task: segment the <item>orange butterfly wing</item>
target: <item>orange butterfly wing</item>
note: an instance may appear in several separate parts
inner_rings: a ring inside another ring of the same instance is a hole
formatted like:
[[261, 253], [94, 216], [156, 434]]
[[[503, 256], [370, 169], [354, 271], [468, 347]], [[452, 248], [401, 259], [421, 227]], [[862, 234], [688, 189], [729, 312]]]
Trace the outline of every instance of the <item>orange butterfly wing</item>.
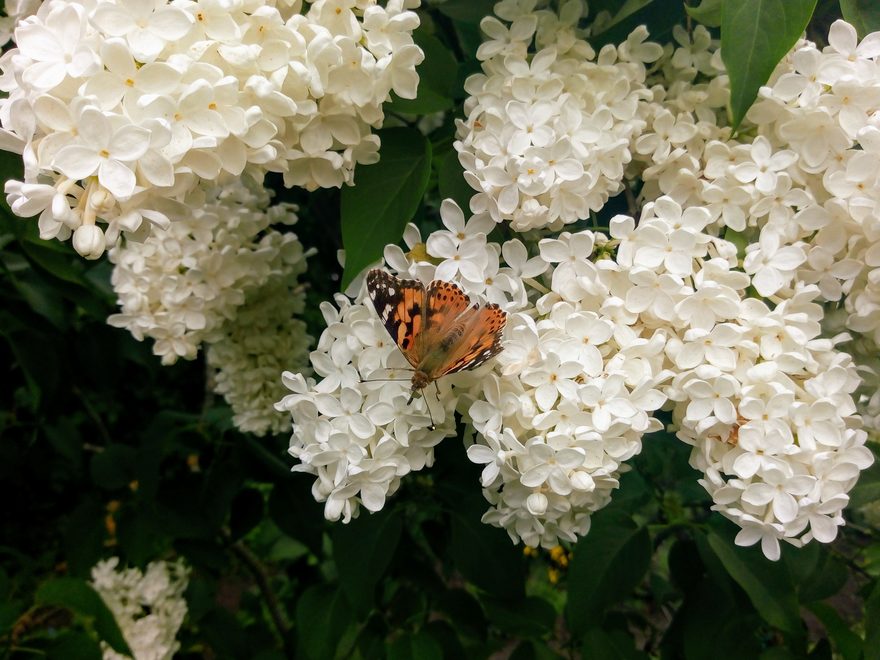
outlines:
[[506, 322], [506, 313], [493, 303], [479, 308], [475, 306], [470, 309], [467, 325], [461, 339], [449, 356], [449, 360], [440, 375], [449, 374], [468, 369], [475, 369], [502, 351], [501, 338]]
[[421, 361], [420, 346], [420, 338], [424, 325], [424, 316], [426, 293], [424, 285], [416, 280], [401, 280], [381, 269], [374, 269], [368, 272], [366, 281], [369, 295], [377, 312], [387, 331], [413, 367], [417, 368]]

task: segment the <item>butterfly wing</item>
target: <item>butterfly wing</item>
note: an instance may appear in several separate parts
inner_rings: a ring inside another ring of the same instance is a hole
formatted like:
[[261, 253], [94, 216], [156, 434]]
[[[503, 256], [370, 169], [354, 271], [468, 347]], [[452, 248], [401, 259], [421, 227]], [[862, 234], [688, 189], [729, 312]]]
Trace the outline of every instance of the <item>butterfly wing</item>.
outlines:
[[451, 350], [447, 361], [444, 365], [439, 376], [478, 367], [502, 351], [501, 339], [506, 320], [506, 313], [494, 304], [489, 304], [482, 307], [475, 306], [466, 311], [465, 328], [459, 340]]
[[416, 280], [402, 280], [380, 269], [372, 269], [367, 276], [368, 293], [379, 316], [389, 334], [412, 366], [416, 369], [423, 359], [419, 349], [424, 344], [420, 339], [424, 325], [423, 321], [425, 310], [426, 291], [424, 285]]
[[433, 379], [451, 373], [478, 366], [501, 351], [500, 336], [506, 321], [506, 315], [496, 304], [482, 307], [478, 304], [471, 304], [470, 299], [456, 284], [436, 279], [427, 286], [427, 310], [425, 327], [418, 340], [420, 344], [419, 353], [423, 360], [419, 367]]

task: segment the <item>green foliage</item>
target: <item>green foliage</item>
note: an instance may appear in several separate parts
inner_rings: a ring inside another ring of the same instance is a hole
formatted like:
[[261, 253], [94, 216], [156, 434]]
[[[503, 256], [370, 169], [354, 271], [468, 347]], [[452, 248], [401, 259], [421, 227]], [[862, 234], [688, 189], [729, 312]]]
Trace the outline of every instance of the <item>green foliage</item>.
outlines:
[[[533, 658], [880, 658], [880, 541], [869, 509], [880, 496], [880, 463], [862, 475], [837, 543], [784, 549], [780, 562], [767, 562], [756, 548], [736, 547], [730, 525], [718, 519], [688, 462], [689, 448], [665, 432], [648, 437], [610, 505], [594, 516], [589, 536], [564, 548], [523, 552], [503, 531], [480, 522], [488, 505], [479, 491], [479, 468], [466, 459], [462, 438], [448, 438], [436, 448], [435, 466], [407, 478], [379, 515], [364, 511], [348, 525], [326, 522], [307, 475], [291, 473], [287, 437], [258, 439], [235, 432], [226, 406], [208, 392], [202, 360], [162, 368], [147, 346], [104, 323], [114, 309], [107, 263], [84, 262], [64, 243], [39, 240], [35, 221], [24, 221], [0, 207], [0, 349], [7, 370], [0, 384], [0, 492], [4, 498], [0, 544], [0, 657], [99, 658], [101, 641], [125, 651], [118, 627], [88, 582], [90, 568], [102, 557], [119, 556], [124, 564], [143, 567], [154, 559], [184, 556], [193, 569], [179, 656], [185, 658]], [[317, 252], [309, 263], [306, 320], [314, 337], [324, 329], [319, 307], [399, 238], [410, 220], [426, 232], [437, 225], [440, 199], [452, 196], [464, 209], [472, 192], [463, 179], [454, 147], [454, 117], [462, 116], [463, 79], [475, 70], [480, 21], [494, 4], [483, 0], [447, 0], [428, 3], [416, 39], [426, 52], [418, 98], [389, 104], [378, 163], [356, 169], [356, 186], [337, 191], [287, 191], [270, 178], [279, 200], [299, 203], [301, 219], [295, 230]], [[720, 29], [734, 87], [732, 110], [738, 121], [778, 59], [802, 32], [815, 2], [692, 2], [590, 2], [592, 12], [607, 11], [611, 20], [590, 41], [595, 48], [619, 40], [644, 21], [655, 39], [667, 40], [673, 26], [691, 19]], [[864, 32], [878, 27], [875, 3], [842, 0], [841, 9]], [[448, 114], [425, 138], [414, 125], [440, 109]], [[0, 174], [16, 177], [17, 157], [1, 154]], [[346, 248], [345, 274], [336, 261], [336, 249]], [[832, 15], [815, 17], [826, 26]]]
[[344, 188], [341, 197], [341, 220], [343, 244], [346, 250], [345, 272], [342, 281], [342, 288], [346, 287], [356, 275], [371, 263], [381, 258], [385, 245], [399, 241], [405, 226], [415, 213], [427, 187], [430, 171], [431, 145], [417, 130], [406, 128], [389, 128], [377, 132], [383, 144], [379, 163], [357, 169], [357, 186]]
[[868, 34], [875, 31], [880, 30], [880, 5], [874, 0], [840, 0], [840, 7], [844, 19], [855, 27], [860, 38], [864, 38]]
[[728, 1], [723, 3], [721, 30], [721, 47], [722, 57], [730, 78], [732, 125], [734, 129], [739, 126], [756, 97], [758, 90], [768, 79], [776, 65], [802, 35], [814, 11], [817, 0], [743, 0], [738, 2]]

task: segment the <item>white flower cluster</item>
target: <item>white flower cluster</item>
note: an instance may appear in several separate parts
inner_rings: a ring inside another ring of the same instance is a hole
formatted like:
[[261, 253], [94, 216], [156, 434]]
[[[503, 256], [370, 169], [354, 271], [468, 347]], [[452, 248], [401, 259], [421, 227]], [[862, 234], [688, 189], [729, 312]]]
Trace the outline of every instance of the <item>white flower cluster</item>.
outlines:
[[[114, 557], [100, 562], [92, 568], [92, 585], [112, 612], [136, 660], [170, 660], [181, 646], [175, 639], [187, 613], [187, 604], [183, 595], [188, 585], [189, 569], [180, 559], [176, 562], [155, 561], [150, 563], [144, 573], [137, 568], [119, 569], [119, 557]], [[123, 660], [128, 657], [121, 655], [102, 642], [103, 660]]]
[[[858, 474], [873, 462], [853, 399], [860, 380], [852, 359], [821, 335], [822, 300], [836, 300], [871, 279], [873, 210], [873, 187], [876, 165], [864, 170], [846, 162], [873, 153], [873, 102], [861, 101], [855, 118], [847, 107], [853, 86], [834, 86], [845, 66], [863, 76], [860, 94], [873, 99], [874, 37], [857, 46], [851, 28], [835, 24], [827, 51], [829, 83], [811, 105], [795, 94], [782, 104], [772, 93], [786, 80], [801, 92], [807, 82], [779, 76], [751, 116], [755, 138], [732, 140], [725, 110], [729, 89], [717, 48], [704, 28], [674, 31], [676, 42], [645, 82], [644, 63], [661, 55], [638, 29], [623, 46], [603, 49], [596, 62], [574, 28], [582, 6], [569, 1], [555, 14], [527, 1], [496, 4], [499, 18], [482, 22], [490, 40], [480, 48], [485, 72], [468, 80], [468, 119], [459, 126], [459, 153], [469, 182], [477, 191], [470, 205], [477, 214], [469, 222], [447, 202], [440, 213], [447, 229], [433, 233], [423, 245], [414, 227], [405, 236], [410, 253], [387, 247], [385, 263], [406, 277], [454, 280], [467, 292], [500, 304], [509, 314], [503, 352], [488, 366], [441, 379], [432, 413], [439, 426], [432, 432], [422, 400], [407, 408], [408, 384], [365, 381], [406, 376], [406, 364], [368, 303], [338, 297], [339, 311], [327, 306], [328, 328], [311, 359], [321, 382], [286, 376], [291, 393], [280, 405], [295, 417], [291, 453], [303, 463], [295, 468], [318, 475], [313, 491], [331, 519], [356, 515], [359, 504], [376, 511], [405, 474], [432, 462], [432, 446], [451, 433], [451, 412], [459, 412], [475, 433], [467, 456], [483, 466], [483, 491], [493, 506], [483, 520], [506, 528], [514, 540], [549, 546], [587, 532], [591, 513], [606, 504], [627, 459], [639, 451], [642, 433], [659, 427], [651, 413], [670, 399], [679, 437], [694, 447], [690, 458], [718, 511], [740, 525], [739, 545], [761, 544], [765, 556], [778, 559], [780, 539], [796, 545], [833, 540]], [[557, 228], [598, 208], [623, 186], [624, 176], [643, 180], [641, 220], [618, 216], [611, 221], [610, 239], [587, 231], [542, 239], [536, 231], [500, 246], [484, 239], [493, 222], [510, 219], [512, 229]], [[855, 182], [845, 204], [833, 200], [842, 171]], [[725, 231], [753, 241], [742, 264]], [[846, 124], [858, 127], [847, 141], [837, 139]], [[825, 104], [824, 118], [798, 123]], [[829, 255], [815, 251], [827, 241], [834, 249]]]
[[645, 85], [645, 63], [658, 59], [662, 53], [660, 45], [644, 42], [648, 32], [641, 27], [620, 47], [605, 46], [597, 55], [576, 29], [586, 7], [580, 0], [565, 0], [558, 12], [548, 9], [534, 10], [538, 0], [522, 2], [502, 2], [495, 6], [497, 17], [485, 17], [480, 26], [489, 39], [480, 46], [476, 56], [483, 61], [483, 73], [471, 76], [464, 85], [470, 96], [465, 103], [466, 120], [458, 122], [458, 140], [455, 144], [468, 183], [478, 192], [470, 201], [473, 212], [487, 212], [497, 223], [507, 219], [516, 231], [547, 227], [557, 229], [601, 209], [610, 196], [622, 192], [625, 167], [631, 160], [631, 142], [645, 127], [640, 106], [652, 95]]
[[298, 220], [290, 205], [269, 206], [270, 196], [262, 187], [234, 181], [228, 184], [196, 189], [190, 194], [178, 217], [165, 229], [156, 228], [142, 243], [127, 241], [109, 251], [109, 258], [115, 264], [111, 280], [122, 312], [109, 317], [108, 324], [129, 330], [138, 341], [148, 337], [154, 340], [154, 353], [162, 358], [163, 364], [173, 364], [179, 358], [194, 359], [202, 343], [220, 339], [224, 323], [234, 321], [237, 311], [250, 292], [266, 284], [273, 276], [302, 271], [303, 250], [295, 234], [271, 229], [274, 224], [292, 225]]
[[[859, 44], [853, 27], [839, 20], [830, 27], [829, 44], [823, 51], [803, 40], [780, 65], [750, 112], [743, 133], [757, 136], [730, 138], [724, 111], [728, 82], [707, 32], [698, 28], [691, 44], [681, 32], [677, 36], [684, 45], [664, 65], [657, 78], [655, 102], [645, 104], [651, 129], [635, 141], [635, 152], [644, 165], [645, 197], [667, 194], [684, 206], [705, 206], [719, 225], [744, 234], [748, 243], [743, 265], [758, 293], [765, 297], [789, 298], [801, 284], [817, 284], [822, 300], [843, 304], [848, 313], [847, 327], [880, 342], [880, 192], [880, 121], [875, 110], [880, 99], [880, 32], [869, 35]], [[682, 135], [690, 136], [684, 144], [673, 139], [672, 122]]]
[[4, 10], [5, 16], [0, 17], [0, 46], [4, 46], [12, 39], [14, 30], [16, 26], [22, 19], [34, 14], [40, 6], [42, 0], [5, 0], [4, 5]]
[[393, 90], [403, 98], [414, 98], [419, 80], [414, 68], [424, 57], [411, 38], [419, 22], [412, 0], [390, 0], [385, 8], [371, 1], [317, 0], [302, 13], [302, 3], [285, 0], [45, 0], [35, 16], [24, 19], [14, 31], [16, 46], [0, 57], [0, 89], [9, 95], [0, 102], [4, 146], [14, 140], [25, 161], [24, 181], [8, 181], [6, 190], [11, 208], [21, 216], [39, 215], [41, 237], [65, 239], [73, 233], [73, 245], [80, 254], [95, 259], [124, 232], [171, 222], [166, 199], [182, 200], [200, 180], [212, 181], [224, 174], [239, 176], [246, 171], [258, 181], [266, 171], [283, 172], [286, 185], [312, 189], [352, 183], [355, 164], [375, 162], [380, 141], [371, 130], [383, 124], [382, 104]]
[[[766, 557], [779, 558], [779, 539], [798, 545], [814, 539], [827, 543], [835, 538], [850, 491], [860, 472], [873, 462], [853, 397], [861, 380], [851, 358], [821, 335], [822, 308], [813, 301], [838, 301], [849, 292], [845, 307], [854, 311], [855, 291], [866, 281], [876, 247], [878, 214], [871, 187], [862, 181], [868, 172], [876, 173], [878, 162], [869, 161], [868, 136], [877, 131], [870, 116], [880, 80], [873, 58], [880, 53], [880, 35], [873, 35], [857, 47], [853, 28], [839, 21], [832, 28], [828, 47], [823, 53], [805, 42], [788, 57], [749, 115], [756, 138], [731, 140], [724, 111], [728, 82], [707, 31], [697, 27], [691, 41], [682, 30], [675, 33], [680, 45], [657, 71], [654, 100], [644, 105], [649, 129], [633, 143], [645, 198], [665, 194], [689, 211], [705, 213], [710, 234], [733, 230], [747, 243], [741, 273], [733, 271], [735, 250], [728, 249], [728, 266], [720, 271], [708, 261], [694, 278], [686, 298], [672, 294], [675, 310], [703, 306], [696, 318], [677, 320], [679, 331], [666, 348], [676, 376], [664, 391], [674, 401], [677, 435], [694, 446], [690, 463], [705, 474], [701, 482], [715, 500], [715, 508], [742, 527], [736, 543], [749, 545], [760, 541]], [[649, 252], [661, 244], [678, 257], [690, 240], [678, 241], [672, 225], [659, 230]], [[849, 327], [861, 330], [870, 315], [849, 314]], [[750, 284], [763, 299], [742, 297]], [[646, 267], [654, 264], [640, 256], [633, 262]], [[704, 292], [706, 282], [714, 282], [712, 293]], [[669, 276], [656, 268], [651, 277]]]
[[514, 540], [549, 547], [587, 532], [591, 513], [606, 505], [628, 458], [639, 452], [642, 434], [661, 427], [650, 414], [666, 400], [656, 387], [670, 375], [662, 369], [665, 334], [645, 331], [636, 314], [626, 311], [623, 299], [613, 293], [621, 279], [611, 260], [590, 260], [601, 248], [592, 232], [567, 233], [528, 247], [517, 239], [500, 245], [487, 241], [485, 232], [495, 224], [487, 215], [477, 215], [466, 222], [460, 209], [447, 199], [440, 210], [445, 229], [433, 233], [424, 245], [414, 225], [407, 230], [408, 255], [395, 246], [386, 247], [386, 263], [405, 277], [453, 280], [469, 295], [499, 303], [509, 315], [502, 354], [481, 368], [444, 377], [411, 404], [408, 365], [362, 291], [354, 304], [342, 295], [337, 297], [338, 310], [326, 303], [323, 311], [329, 324], [310, 360], [321, 382], [285, 373], [286, 384], [293, 391], [278, 406], [293, 413], [294, 431], [289, 452], [302, 462], [293, 469], [317, 475], [312, 493], [325, 504], [325, 515], [332, 520], [356, 516], [361, 504], [372, 512], [381, 508], [406, 474], [433, 464], [433, 446], [455, 432], [453, 412], [459, 412], [475, 432], [467, 456], [484, 467], [482, 481], [485, 495], [493, 505], [483, 520], [505, 528]]
[[298, 242], [289, 244], [291, 249], [281, 275], [271, 278], [268, 283], [248, 294], [244, 304], [236, 310], [234, 318], [221, 327], [222, 336], [209, 344], [206, 355], [208, 365], [215, 370], [213, 390], [223, 396], [234, 412], [233, 423], [240, 431], [263, 435], [268, 432], [275, 434], [290, 431], [290, 416], [275, 409], [274, 404], [287, 392], [278, 375], [294, 365], [308, 365], [309, 348], [314, 342], [306, 330], [306, 324], [298, 317], [304, 309], [305, 295], [297, 280], [306, 267], [301, 247]]
[[203, 343], [208, 345], [208, 363], [214, 370], [214, 391], [224, 396], [234, 411], [233, 423], [242, 431], [258, 433], [289, 431], [289, 417], [276, 412], [273, 405], [285, 391], [278, 376], [284, 368], [306, 365], [310, 339], [299, 316], [306, 298], [297, 280], [306, 269], [306, 252], [295, 234], [272, 228], [278, 225], [293, 225], [297, 220], [294, 207], [288, 204], [269, 206], [270, 194], [259, 185], [236, 180], [222, 185], [195, 189], [181, 208], [192, 209], [190, 216], [174, 220], [167, 229], [156, 228], [143, 243], [124, 242], [108, 252], [114, 267], [111, 278], [122, 312], [108, 317], [108, 324], [128, 329], [137, 340], [154, 339], [153, 351], [168, 365], [180, 358], [193, 359]]

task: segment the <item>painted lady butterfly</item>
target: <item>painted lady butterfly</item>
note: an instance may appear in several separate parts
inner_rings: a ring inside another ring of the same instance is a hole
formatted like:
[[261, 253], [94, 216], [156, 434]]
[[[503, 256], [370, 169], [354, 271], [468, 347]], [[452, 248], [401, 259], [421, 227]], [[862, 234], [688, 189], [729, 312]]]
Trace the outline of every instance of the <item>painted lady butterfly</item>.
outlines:
[[441, 376], [478, 367], [501, 351], [501, 334], [506, 322], [506, 313], [495, 304], [471, 304], [469, 297], [454, 283], [435, 279], [427, 287], [417, 280], [402, 280], [380, 269], [373, 269], [367, 275], [368, 292], [375, 308], [385, 327], [415, 371], [411, 379], [413, 396]]

